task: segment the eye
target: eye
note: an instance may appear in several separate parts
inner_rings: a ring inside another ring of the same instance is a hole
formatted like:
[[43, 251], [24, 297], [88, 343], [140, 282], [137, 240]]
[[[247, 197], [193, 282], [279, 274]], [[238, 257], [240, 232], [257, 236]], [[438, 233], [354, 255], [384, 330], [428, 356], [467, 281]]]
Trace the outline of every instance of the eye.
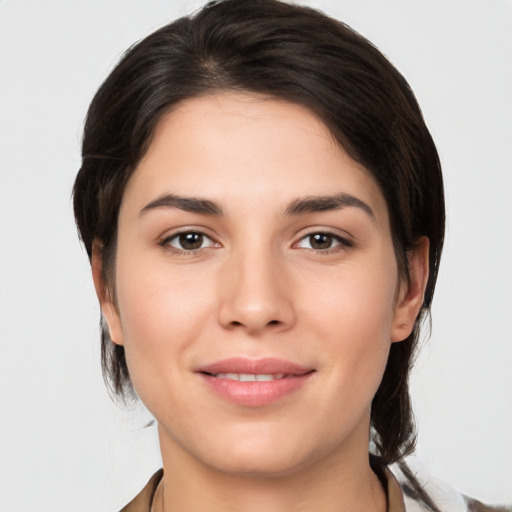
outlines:
[[340, 246], [351, 247], [352, 245], [349, 241], [337, 235], [326, 232], [315, 232], [307, 235], [300, 240], [297, 245], [298, 247], [318, 251], [326, 251]]
[[178, 233], [165, 239], [161, 245], [180, 251], [189, 252], [205, 248], [214, 246], [215, 242], [208, 236], [200, 232], [190, 231]]

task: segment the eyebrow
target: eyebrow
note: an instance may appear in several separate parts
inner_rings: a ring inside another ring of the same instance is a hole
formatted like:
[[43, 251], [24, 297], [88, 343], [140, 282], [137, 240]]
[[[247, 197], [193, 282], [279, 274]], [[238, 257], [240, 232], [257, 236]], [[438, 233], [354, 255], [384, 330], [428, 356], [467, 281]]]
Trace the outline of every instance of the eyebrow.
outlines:
[[361, 209], [375, 221], [375, 215], [369, 205], [352, 195], [344, 193], [326, 196], [308, 196], [303, 198], [299, 198], [293, 201], [287, 208], [285, 212], [286, 215], [295, 215], [327, 211], [338, 210], [347, 207], [355, 207]]
[[[363, 201], [352, 195], [344, 193], [326, 196], [308, 196], [294, 200], [288, 206], [285, 211], [285, 215], [289, 216], [320, 212], [338, 210], [347, 207], [356, 207], [363, 211], [374, 220], [375, 216], [371, 208]], [[220, 204], [210, 200], [201, 198], [180, 196], [168, 193], [160, 196], [146, 205], [140, 212], [140, 216], [151, 210], [162, 208], [177, 208], [189, 212], [208, 215], [223, 216], [223, 210]]]
[[151, 210], [162, 208], [177, 208], [188, 212], [218, 216], [223, 215], [222, 207], [218, 203], [205, 199], [193, 197], [185, 197], [172, 194], [164, 194], [147, 204], [140, 212], [141, 215]]

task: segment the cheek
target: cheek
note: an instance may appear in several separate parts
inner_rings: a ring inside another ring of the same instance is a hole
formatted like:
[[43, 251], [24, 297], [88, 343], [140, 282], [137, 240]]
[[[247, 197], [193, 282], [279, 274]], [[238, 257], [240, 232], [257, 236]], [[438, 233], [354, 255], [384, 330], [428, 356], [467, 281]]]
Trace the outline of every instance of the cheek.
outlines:
[[352, 332], [353, 337], [361, 337], [365, 333], [373, 333], [373, 338], [376, 342], [375, 335], [380, 334], [389, 342], [390, 329], [393, 316], [397, 282], [397, 276], [396, 265], [381, 265], [381, 267], [368, 265], [341, 268], [337, 273], [332, 273], [321, 276], [317, 275], [309, 281], [315, 286], [308, 286], [303, 295], [307, 298], [308, 302], [305, 309], [315, 311], [315, 315], [329, 331], [339, 331]]
[[210, 307], [212, 299], [206, 276], [201, 275], [202, 271], [199, 266], [170, 266], [164, 259], [148, 258], [135, 254], [120, 259], [120, 264], [117, 269], [118, 299], [125, 335], [135, 334], [148, 342], [152, 341], [150, 334], [159, 333], [163, 336], [173, 337], [178, 331], [191, 329], [197, 321], [196, 316]]
[[134, 254], [129, 258], [119, 259], [120, 263], [117, 270], [117, 295], [127, 361], [134, 386], [140, 395], [142, 386], [148, 387], [156, 375], [172, 377], [170, 370], [179, 366], [187, 356], [189, 349], [198, 338], [211, 318], [214, 304], [211, 287], [205, 286], [205, 280], [196, 272], [192, 276], [190, 268], [183, 268], [173, 271], [169, 265], [142, 263]]
[[330, 364], [337, 379], [351, 382], [350, 386], [342, 386], [343, 389], [359, 388], [368, 392], [375, 392], [380, 382], [388, 357], [391, 341], [391, 329], [393, 317], [396, 282], [396, 268], [391, 266], [379, 272], [366, 269], [360, 271], [340, 272], [339, 276], [324, 283], [323, 292], [318, 289], [309, 295], [311, 299], [308, 308], [310, 312], [309, 317], [320, 337], [329, 345], [324, 348], [331, 354]]

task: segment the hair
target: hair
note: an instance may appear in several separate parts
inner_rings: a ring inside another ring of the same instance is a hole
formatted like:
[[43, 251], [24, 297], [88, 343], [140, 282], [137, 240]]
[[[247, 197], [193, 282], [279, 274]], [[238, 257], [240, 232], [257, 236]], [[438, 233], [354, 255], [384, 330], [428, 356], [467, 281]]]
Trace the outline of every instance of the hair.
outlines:
[[[421, 320], [429, 310], [433, 296], [443, 242], [445, 215], [442, 175], [437, 152], [414, 95], [406, 81], [374, 45], [346, 25], [310, 8], [288, 4], [277, 0], [223, 0], [210, 2], [192, 16], [180, 18], [153, 33], [128, 50], [97, 92], [89, 108], [84, 129], [81, 166], [74, 187], [74, 211], [79, 232], [90, 259], [94, 242], [101, 247], [103, 278], [109, 289], [113, 291], [118, 215], [126, 184], [151, 143], [152, 135], [162, 116], [187, 99], [224, 91], [249, 92], [287, 101], [306, 107], [324, 123], [338, 143], [369, 172], [380, 188], [388, 207], [393, 243], [400, 275], [408, 279], [407, 253], [423, 235], [429, 238], [429, 274], [423, 305], [412, 332], [404, 341], [392, 344], [383, 379], [373, 400], [371, 412], [372, 441], [382, 462], [388, 464], [399, 460], [414, 449], [415, 433], [408, 387], [408, 376], [418, 339]], [[102, 365], [105, 378], [115, 396], [129, 397], [133, 392], [123, 346], [114, 345], [102, 321]]]

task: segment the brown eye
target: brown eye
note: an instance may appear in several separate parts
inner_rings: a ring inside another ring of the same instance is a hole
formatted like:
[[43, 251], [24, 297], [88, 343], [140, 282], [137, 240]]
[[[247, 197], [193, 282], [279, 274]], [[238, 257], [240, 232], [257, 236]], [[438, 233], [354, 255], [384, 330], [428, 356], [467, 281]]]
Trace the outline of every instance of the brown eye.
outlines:
[[315, 251], [324, 251], [326, 252], [331, 249], [338, 249], [349, 248], [353, 246], [351, 242], [348, 240], [335, 234], [327, 232], [317, 232], [304, 236], [297, 244], [298, 247]]
[[197, 249], [201, 247], [203, 243], [203, 235], [199, 233], [181, 233], [178, 238], [179, 244], [183, 249], [188, 250], [192, 250]]
[[189, 231], [176, 234], [164, 240], [161, 245], [169, 247], [179, 252], [189, 252], [214, 246], [215, 244], [211, 238], [200, 232]]
[[323, 250], [331, 248], [334, 239], [333, 235], [325, 233], [316, 233], [309, 236], [309, 244], [312, 249]]

